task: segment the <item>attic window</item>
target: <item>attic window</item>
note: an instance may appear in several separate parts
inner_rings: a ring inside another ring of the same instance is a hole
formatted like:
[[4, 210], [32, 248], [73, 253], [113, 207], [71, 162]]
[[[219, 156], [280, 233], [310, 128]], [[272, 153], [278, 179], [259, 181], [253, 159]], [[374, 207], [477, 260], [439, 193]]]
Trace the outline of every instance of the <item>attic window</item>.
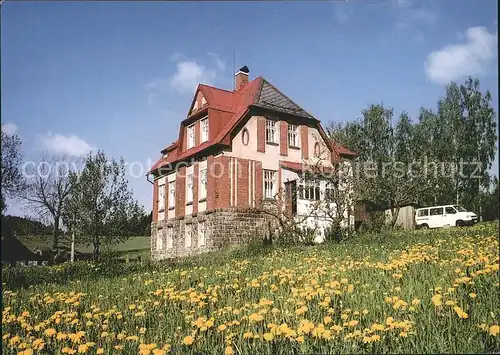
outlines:
[[193, 108], [193, 111], [198, 109], [198, 100], [195, 100]]
[[201, 105], [203, 106], [207, 104], [207, 102], [203, 96], [201, 100]]
[[314, 146], [314, 155], [315, 157], [319, 157], [321, 153], [321, 150], [320, 145], [317, 141]]
[[163, 155], [163, 157], [165, 160], [168, 156], [168, 154], [166, 151]]

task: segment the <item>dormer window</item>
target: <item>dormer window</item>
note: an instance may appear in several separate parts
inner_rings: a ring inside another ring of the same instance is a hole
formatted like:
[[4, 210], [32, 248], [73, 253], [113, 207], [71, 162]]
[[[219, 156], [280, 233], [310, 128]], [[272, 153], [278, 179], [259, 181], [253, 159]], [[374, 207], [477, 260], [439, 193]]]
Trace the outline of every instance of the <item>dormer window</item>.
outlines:
[[195, 145], [195, 125], [193, 124], [187, 127], [187, 140], [188, 138], [187, 145], [187, 149], [193, 148]]
[[165, 152], [163, 155], [163, 159], [166, 159], [168, 157], [168, 153]]
[[203, 142], [208, 141], [209, 137], [209, 130], [208, 121], [208, 117], [206, 117], [201, 120], [201, 142]]

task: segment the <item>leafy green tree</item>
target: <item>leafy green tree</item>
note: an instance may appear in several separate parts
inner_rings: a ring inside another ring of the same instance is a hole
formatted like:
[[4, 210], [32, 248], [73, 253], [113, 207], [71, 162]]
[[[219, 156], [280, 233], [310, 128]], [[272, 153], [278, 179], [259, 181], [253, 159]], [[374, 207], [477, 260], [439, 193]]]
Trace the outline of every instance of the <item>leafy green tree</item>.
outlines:
[[489, 91], [481, 92], [479, 80], [469, 77], [462, 86], [452, 82], [446, 89], [446, 96], [438, 102], [438, 118], [444, 138], [441, 146], [435, 146], [441, 150], [441, 155], [454, 165], [453, 183], [454, 203], [464, 205], [468, 208], [479, 209], [477, 197], [482, 189], [487, 189], [489, 184], [488, 171], [495, 156], [497, 139], [496, 126], [496, 115], [493, 108]]
[[65, 219], [77, 231], [78, 239], [85, 243], [93, 246], [93, 254], [94, 260], [99, 260], [102, 246], [113, 245], [121, 242], [132, 236], [129, 221], [138, 219], [143, 213], [142, 208], [134, 198], [132, 191], [128, 186], [124, 160], [108, 159], [103, 151], [98, 151], [95, 155], [89, 154], [85, 160], [85, 165], [81, 173], [71, 173], [71, 178], [74, 188], [66, 206]]

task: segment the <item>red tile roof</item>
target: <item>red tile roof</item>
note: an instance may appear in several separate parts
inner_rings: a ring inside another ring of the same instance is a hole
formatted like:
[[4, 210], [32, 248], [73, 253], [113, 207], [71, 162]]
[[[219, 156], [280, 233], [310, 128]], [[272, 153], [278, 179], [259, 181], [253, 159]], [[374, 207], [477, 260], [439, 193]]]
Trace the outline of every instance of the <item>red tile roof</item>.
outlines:
[[[209, 147], [219, 144], [230, 144], [229, 139], [229, 134], [248, 111], [251, 105], [256, 104], [258, 100], [264, 83], [268, 83], [261, 77], [257, 77], [236, 91], [228, 91], [199, 83], [196, 93], [200, 90], [208, 104], [189, 114], [185, 121], [207, 110], [210, 112], [210, 139], [206, 142], [180, 153], [179, 147], [183, 147], [184, 131], [181, 124], [179, 139], [174, 142], [162, 150], [162, 153], [167, 153], [167, 157], [159, 159], [150, 169], [150, 173], [161, 167], [171, 163], [175, 163], [184, 160]], [[356, 154], [343, 147], [339, 146], [339, 153], [343, 155], [354, 155]], [[327, 141], [328, 137], [319, 124], [319, 132]], [[212, 132], [212, 127], [216, 127], [215, 132]]]
[[339, 154], [342, 155], [355, 157], [359, 155], [359, 153], [355, 152], [354, 152], [343, 146], [334, 142], [333, 141], [332, 146], [333, 150]]

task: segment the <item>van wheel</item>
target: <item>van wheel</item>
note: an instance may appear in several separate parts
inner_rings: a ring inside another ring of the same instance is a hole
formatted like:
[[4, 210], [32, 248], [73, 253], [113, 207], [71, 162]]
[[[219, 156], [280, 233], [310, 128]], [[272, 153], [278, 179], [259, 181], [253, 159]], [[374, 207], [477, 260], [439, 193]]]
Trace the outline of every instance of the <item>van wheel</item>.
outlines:
[[456, 222], [456, 226], [459, 227], [465, 226], [464, 225], [464, 224], [462, 220], [457, 220]]
[[422, 224], [420, 227], [420, 229], [427, 229], [430, 227], [426, 224]]

